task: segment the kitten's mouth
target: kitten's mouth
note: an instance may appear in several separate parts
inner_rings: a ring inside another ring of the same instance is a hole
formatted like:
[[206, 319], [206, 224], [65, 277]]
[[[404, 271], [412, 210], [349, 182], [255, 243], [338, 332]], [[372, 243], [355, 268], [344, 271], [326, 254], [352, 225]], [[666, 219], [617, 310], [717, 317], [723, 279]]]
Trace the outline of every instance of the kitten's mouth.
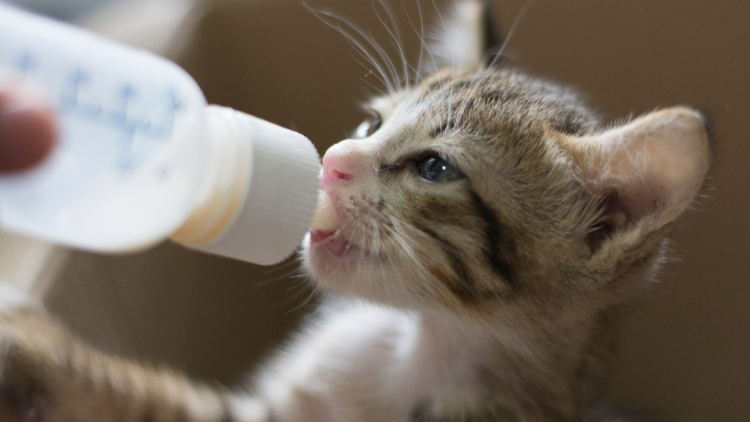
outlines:
[[318, 210], [312, 224], [309, 234], [309, 247], [329, 258], [340, 259], [352, 255], [356, 252], [359, 257], [363, 258], [370, 255], [369, 251], [365, 248], [359, 246], [350, 240], [347, 229], [342, 229], [342, 224], [341, 220], [334, 204], [336, 200], [335, 196], [329, 197], [329, 194], [324, 190], [320, 190]]
[[340, 233], [325, 231], [318, 229], [312, 229], [310, 232], [310, 246], [321, 249], [331, 254], [336, 257], [342, 257], [347, 254], [360, 249], [353, 245], [343, 236]]
[[328, 255], [338, 258], [342, 257], [353, 250], [358, 248], [354, 247], [342, 233], [340, 227], [340, 222], [334, 205], [326, 190], [319, 190], [318, 208], [311, 227], [309, 239], [310, 247], [323, 251]]

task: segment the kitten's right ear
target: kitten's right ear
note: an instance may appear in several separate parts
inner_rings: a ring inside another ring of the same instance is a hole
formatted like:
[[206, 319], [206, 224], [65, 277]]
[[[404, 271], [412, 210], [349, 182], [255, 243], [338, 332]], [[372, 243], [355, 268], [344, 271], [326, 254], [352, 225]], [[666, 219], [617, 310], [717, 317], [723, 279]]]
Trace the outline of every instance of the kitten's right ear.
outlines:
[[608, 239], [616, 239], [634, 246], [642, 241], [646, 236], [670, 225], [687, 209], [704, 184], [711, 161], [711, 153], [707, 125], [703, 114], [688, 108], [676, 107], [650, 113], [622, 126], [611, 129], [596, 135], [580, 137], [561, 136], [560, 145], [567, 150], [579, 168], [582, 176], [599, 207], [602, 217], [588, 232], [586, 242], [594, 254]]

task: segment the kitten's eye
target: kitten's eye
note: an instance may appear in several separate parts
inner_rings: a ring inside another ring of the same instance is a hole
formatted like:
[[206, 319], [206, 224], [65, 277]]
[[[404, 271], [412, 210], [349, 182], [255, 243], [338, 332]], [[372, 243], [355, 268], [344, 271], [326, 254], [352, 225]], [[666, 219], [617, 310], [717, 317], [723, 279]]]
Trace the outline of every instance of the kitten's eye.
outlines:
[[372, 135], [381, 127], [382, 123], [382, 119], [379, 113], [375, 112], [374, 114], [369, 117], [358, 126], [356, 133], [357, 138], [362, 139], [366, 138]]
[[421, 177], [429, 181], [440, 182], [448, 182], [464, 178], [464, 174], [454, 166], [438, 156], [430, 156], [423, 160], [418, 166]]

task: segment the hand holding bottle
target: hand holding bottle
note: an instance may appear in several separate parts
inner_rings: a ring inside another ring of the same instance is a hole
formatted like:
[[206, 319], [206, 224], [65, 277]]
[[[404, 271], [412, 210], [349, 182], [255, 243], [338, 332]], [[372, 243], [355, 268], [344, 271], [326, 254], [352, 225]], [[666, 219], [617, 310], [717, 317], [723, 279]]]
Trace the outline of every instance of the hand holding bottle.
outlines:
[[55, 116], [51, 107], [19, 83], [0, 87], [0, 172], [10, 172], [24, 170], [31, 167], [39, 162], [48, 154], [57, 138], [57, 130]]

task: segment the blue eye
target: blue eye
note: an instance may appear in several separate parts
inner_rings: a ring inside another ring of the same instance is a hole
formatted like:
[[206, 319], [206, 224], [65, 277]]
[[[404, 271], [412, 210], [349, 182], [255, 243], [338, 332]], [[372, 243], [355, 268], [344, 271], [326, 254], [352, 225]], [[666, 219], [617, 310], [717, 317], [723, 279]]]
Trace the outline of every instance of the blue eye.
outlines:
[[436, 182], [448, 182], [464, 178], [464, 174], [454, 166], [438, 156], [430, 156], [425, 159], [417, 166], [421, 177], [426, 180]]

